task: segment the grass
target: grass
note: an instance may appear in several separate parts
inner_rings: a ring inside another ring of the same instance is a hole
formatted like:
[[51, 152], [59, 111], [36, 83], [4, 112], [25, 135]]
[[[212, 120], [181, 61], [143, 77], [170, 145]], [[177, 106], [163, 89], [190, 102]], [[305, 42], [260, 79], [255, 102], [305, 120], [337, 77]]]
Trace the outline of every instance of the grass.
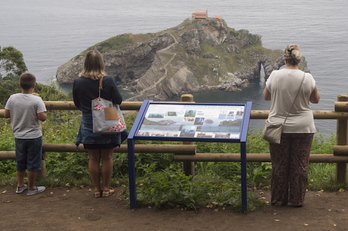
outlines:
[[151, 33], [143, 34], [139, 34], [135, 35], [130, 33], [126, 33], [116, 36], [112, 37], [95, 45], [96, 46], [100, 47], [100, 52], [105, 53], [103, 52], [107, 52], [110, 50], [120, 50], [128, 46], [136, 44], [138, 42], [142, 42], [147, 41], [156, 36], [156, 34]]

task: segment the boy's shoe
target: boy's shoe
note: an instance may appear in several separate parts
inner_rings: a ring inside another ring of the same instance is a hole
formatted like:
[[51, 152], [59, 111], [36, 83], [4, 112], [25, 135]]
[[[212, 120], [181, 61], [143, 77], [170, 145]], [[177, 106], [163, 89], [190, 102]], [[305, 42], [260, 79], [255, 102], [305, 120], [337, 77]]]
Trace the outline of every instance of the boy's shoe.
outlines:
[[37, 186], [36, 189], [28, 189], [27, 195], [31, 196], [29, 195], [34, 195], [42, 192], [45, 191], [46, 188], [43, 186]]
[[18, 194], [22, 193], [27, 189], [27, 185], [25, 184], [22, 185], [24, 186], [18, 187], [16, 189], [16, 193]]

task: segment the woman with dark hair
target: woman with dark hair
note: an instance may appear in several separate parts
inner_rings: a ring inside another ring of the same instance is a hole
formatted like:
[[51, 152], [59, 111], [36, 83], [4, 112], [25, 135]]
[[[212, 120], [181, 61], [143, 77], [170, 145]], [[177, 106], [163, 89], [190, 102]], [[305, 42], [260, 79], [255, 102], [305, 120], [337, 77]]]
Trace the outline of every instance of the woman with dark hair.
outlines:
[[268, 120], [272, 123], [284, 123], [280, 144], [270, 144], [270, 152], [272, 164], [271, 195], [271, 204], [277, 206], [286, 206], [289, 202], [292, 206], [299, 207], [303, 205], [308, 179], [308, 174], [309, 156], [313, 137], [316, 129], [312, 112], [309, 106], [310, 103], [316, 104], [319, 103], [320, 95], [313, 76], [300, 70], [298, 66], [301, 61], [302, 57], [299, 47], [291, 43], [284, 50], [285, 69], [273, 71], [266, 82], [266, 86], [263, 92], [264, 99], [272, 101]]
[[99, 93], [99, 81], [102, 77], [102, 84], [101, 97], [116, 104], [122, 104], [122, 97], [118, 89], [115, 81], [113, 77], [107, 76], [104, 70], [105, 67], [102, 55], [98, 50], [91, 50], [86, 55], [83, 69], [79, 77], [74, 80], [73, 87], [73, 99], [76, 106], [82, 113], [81, 123], [76, 142], [77, 147], [82, 142], [89, 155], [89, 166], [88, 166], [91, 179], [95, 187], [94, 194], [95, 197], [106, 197], [115, 191], [109, 186], [113, 170], [113, 161], [112, 159], [113, 149], [118, 146], [127, 138], [128, 132], [126, 131], [120, 134], [99, 134], [93, 133], [93, 127], [91, 107], [91, 100], [96, 99]]

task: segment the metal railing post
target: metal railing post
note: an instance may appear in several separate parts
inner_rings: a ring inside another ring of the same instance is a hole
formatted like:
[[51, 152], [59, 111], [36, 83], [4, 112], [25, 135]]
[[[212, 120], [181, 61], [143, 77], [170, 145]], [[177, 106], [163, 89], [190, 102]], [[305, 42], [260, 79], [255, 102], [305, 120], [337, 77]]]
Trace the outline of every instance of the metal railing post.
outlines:
[[[190, 161], [183, 161], [183, 170], [186, 176], [193, 176], [195, 173], [195, 166], [194, 162]], [[183, 94], [181, 97], [181, 101], [183, 102], [194, 103], [193, 99], [193, 95], [189, 94]], [[184, 145], [193, 144], [193, 142], [183, 142]]]

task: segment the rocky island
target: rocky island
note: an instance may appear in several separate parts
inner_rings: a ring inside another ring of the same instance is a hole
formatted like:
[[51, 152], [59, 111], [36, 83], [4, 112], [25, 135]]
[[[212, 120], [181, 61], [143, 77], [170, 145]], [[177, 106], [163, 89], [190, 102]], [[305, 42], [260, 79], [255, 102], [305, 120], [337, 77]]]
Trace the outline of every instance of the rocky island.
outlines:
[[[82, 69], [85, 53], [91, 49], [98, 49], [104, 56], [107, 74], [114, 77], [128, 87], [130, 91], [137, 95], [127, 100], [140, 101], [145, 99], [152, 100], [166, 100], [187, 93], [215, 90], [235, 91], [248, 86], [250, 79], [260, 78], [260, 73], [262, 65], [266, 79], [272, 71], [284, 65], [282, 50], [272, 50], [262, 47], [261, 35], [250, 34], [247, 30], [236, 30], [227, 26], [226, 22], [220, 18], [212, 18], [200, 19], [188, 18], [177, 26], [157, 33], [139, 34], [124, 34], [116, 36], [90, 47], [58, 68], [56, 76], [58, 83], [72, 83]], [[300, 68], [305, 71], [309, 71], [304, 57]]]

